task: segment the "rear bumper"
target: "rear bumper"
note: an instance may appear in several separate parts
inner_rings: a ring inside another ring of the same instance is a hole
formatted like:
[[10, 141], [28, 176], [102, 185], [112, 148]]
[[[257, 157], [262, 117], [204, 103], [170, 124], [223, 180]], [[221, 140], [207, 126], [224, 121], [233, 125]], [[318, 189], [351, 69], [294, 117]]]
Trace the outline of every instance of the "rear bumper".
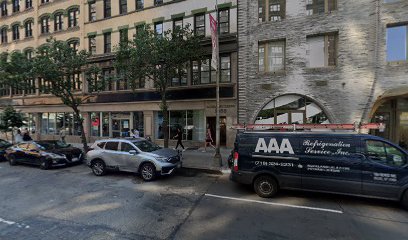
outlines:
[[251, 185], [253, 182], [254, 176], [255, 178], [255, 173], [251, 172], [239, 171], [233, 171], [232, 169], [230, 176], [230, 180], [238, 183]]

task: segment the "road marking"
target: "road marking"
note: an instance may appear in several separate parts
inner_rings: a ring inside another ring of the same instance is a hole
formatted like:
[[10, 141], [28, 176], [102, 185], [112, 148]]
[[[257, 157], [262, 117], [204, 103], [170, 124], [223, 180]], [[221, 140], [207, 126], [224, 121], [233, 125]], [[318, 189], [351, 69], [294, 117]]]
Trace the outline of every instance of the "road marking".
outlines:
[[10, 225], [17, 224], [14, 222], [5, 220], [5, 219], [0, 218], [0, 223], [4, 223]]
[[269, 202], [254, 200], [246, 199], [231, 197], [217, 195], [209, 194], [205, 194], [205, 196], [217, 198], [233, 200], [246, 202], [250, 202], [263, 204], [270, 205], [286, 207], [303, 209], [319, 211], [328, 212], [334, 213], [343, 214], [343, 211], [336, 210], [332, 209], [328, 209], [322, 208], [312, 207], [297, 205], [285, 204], [279, 203]]

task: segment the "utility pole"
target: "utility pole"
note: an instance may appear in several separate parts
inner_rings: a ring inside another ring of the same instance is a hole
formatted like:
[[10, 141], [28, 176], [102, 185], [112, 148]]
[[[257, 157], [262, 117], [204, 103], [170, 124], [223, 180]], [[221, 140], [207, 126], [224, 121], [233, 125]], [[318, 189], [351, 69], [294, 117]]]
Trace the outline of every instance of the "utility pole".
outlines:
[[217, 48], [216, 56], [217, 60], [216, 77], [216, 150], [214, 158], [215, 161], [218, 161], [220, 168], [222, 165], [222, 158], [220, 152], [220, 95], [219, 91], [220, 79], [220, 69], [219, 64], [220, 66], [219, 49], [219, 32], [220, 34], [219, 25], [219, 21], [218, 4], [218, 0], [216, 0], [215, 11], [216, 9], [217, 27], [217, 38], [216, 42]]

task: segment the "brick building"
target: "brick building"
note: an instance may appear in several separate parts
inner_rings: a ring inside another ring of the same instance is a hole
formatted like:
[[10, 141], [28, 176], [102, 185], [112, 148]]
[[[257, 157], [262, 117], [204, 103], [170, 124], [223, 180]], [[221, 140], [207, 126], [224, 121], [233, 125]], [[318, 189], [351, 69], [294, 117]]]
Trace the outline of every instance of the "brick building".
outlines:
[[[29, 59], [33, 56], [36, 48], [46, 43], [47, 39], [52, 36], [58, 40], [67, 41], [73, 48], [89, 50], [92, 54], [90, 60], [99, 64], [103, 70], [103, 76], [109, 79], [117, 73], [113, 66], [115, 46], [119, 44], [121, 38], [132, 38], [140, 25], [149, 24], [158, 34], [178, 26], [190, 24], [197, 34], [206, 35], [202, 45], [209, 52], [206, 60], [188, 63], [186, 75], [179, 78], [172, 78], [170, 82], [169, 95], [170, 125], [170, 136], [174, 136], [177, 128], [182, 127], [187, 146], [192, 145], [200, 146], [204, 144], [206, 125], [211, 126], [215, 135], [215, 72], [210, 68], [211, 48], [209, 14], [216, 16], [215, 1], [187, 0], [13, 0], [0, 0], [0, 52], [23, 51]], [[138, 89], [131, 91], [126, 81], [116, 81], [107, 85], [106, 89], [81, 108], [86, 134], [91, 142], [100, 138], [127, 136], [132, 128], [137, 128], [143, 136], [150, 136], [159, 143], [164, 136], [161, 128], [162, 118], [160, 111], [160, 96], [156, 93], [152, 83], [147, 81], [141, 81]], [[79, 142], [79, 128], [73, 117], [71, 109], [61, 104], [60, 100], [40, 90], [42, 82], [38, 79], [32, 79], [26, 83], [33, 87], [25, 91], [0, 85], [0, 106], [12, 105], [28, 116], [28, 126], [38, 139], [58, 139], [62, 129], [69, 135], [65, 139], [70, 142]], [[231, 146], [236, 134], [228, 127], [237, 122], [237, 15], [237, 0], [218, 0], [218, 12], [220, 27], [221, 107], [221, 144]], [[75, 89], [79, 95], [87, 92], [83, 74], [78, 74], [75, 78]]]
[[238, 70], [239, 94], [239, 123], [326, 123], [383, 122], [387, 124], [385, 131], [375, 133], [390, 139], [403, 146], [408, 144], [408, 77], [407, 46], [408, 0], [281, 0], [238, 0], [238, 34], [239, 56]]

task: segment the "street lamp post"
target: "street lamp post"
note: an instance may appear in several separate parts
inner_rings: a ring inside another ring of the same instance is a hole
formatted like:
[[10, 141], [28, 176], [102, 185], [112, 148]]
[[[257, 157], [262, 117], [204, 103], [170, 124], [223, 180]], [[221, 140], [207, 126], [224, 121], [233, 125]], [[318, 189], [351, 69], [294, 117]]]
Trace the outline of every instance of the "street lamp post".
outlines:
[[219, 92], [220, 74], [220, 67], [219, 50], [219, 30], [218, 1], [216, 0], [215, 11], [216, 9], [217, 26], [217, 44], [216, 42], [217, 50], [217, 63], [218, 65], [216, 69], [216, 150], [214, 158], [215, 164], [219, 165], [221, 168], [222, 164], [222, 158], [220, 152], [220, 96]]

